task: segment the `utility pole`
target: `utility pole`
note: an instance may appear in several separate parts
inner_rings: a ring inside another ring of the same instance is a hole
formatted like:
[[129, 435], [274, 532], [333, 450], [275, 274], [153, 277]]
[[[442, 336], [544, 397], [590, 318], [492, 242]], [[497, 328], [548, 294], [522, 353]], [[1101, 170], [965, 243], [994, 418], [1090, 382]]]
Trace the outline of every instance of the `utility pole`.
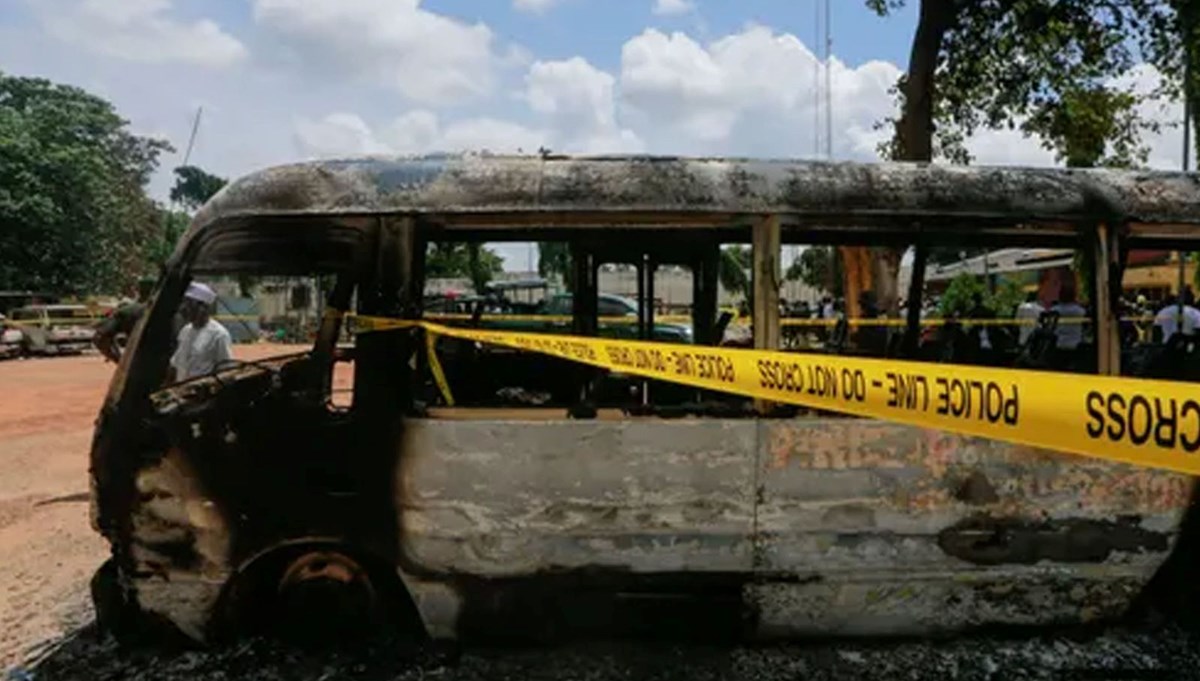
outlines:
[[183, 160], [182, 166], [187, 166], [190, 160], [190, 156], [193, 150], [198, 131], [200, 125], [203, 108], [201, 105], [197, 110], [193, 123], [188, 143]]

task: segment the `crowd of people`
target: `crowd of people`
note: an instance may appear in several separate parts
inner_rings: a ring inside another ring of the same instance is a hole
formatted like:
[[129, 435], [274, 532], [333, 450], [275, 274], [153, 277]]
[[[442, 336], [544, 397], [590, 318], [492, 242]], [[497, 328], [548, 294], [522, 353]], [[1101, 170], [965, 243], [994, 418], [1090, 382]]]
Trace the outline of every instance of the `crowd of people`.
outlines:
[[[1080, 301], [1075, 287], [1068, 283], [1061, 287], [1055, 300], [1045, 301], [1032, 291], [1013, 310], [992, 310], [981, 293], [973, 294], [968, 307], [945, 314], [939, 296], [931, 295], [921, 301], [920, 318], [923, 322], [919, 345], [922, 357], [933, 352], [938, 360], [1069, 368], [1079, 368], [1090, 359], [1092, 309]], [[1122, 349], [1126, 351], [1168, 346], [1179, 333], [1179, 338], [1192, 338], [1200, 327], [1200, 313], [1193, 290], [1186, 286], [1181, 293], [1152, 303], [1143, 294], [1119, 300]], [[785, 318], [827, 320], [830, 326], [800, 327], [794, 333], [829, 346], [839, 338], [831, 329], [847, 318], [845, 300], [827, 295], [816, 301], [782, 302], [780, 311]], [[884, 353], [895, 347], [897, 336], [903, 333], [903, 325], [873, 325], [860, 322], [850, 325], [849, 345], [860, 351]], [[879, 310], [869, 292], [860, 301], [860, 319], [874, 319], [887, 316]], [[907, 304], [901, 300], [898, 319], [907, 319]]]

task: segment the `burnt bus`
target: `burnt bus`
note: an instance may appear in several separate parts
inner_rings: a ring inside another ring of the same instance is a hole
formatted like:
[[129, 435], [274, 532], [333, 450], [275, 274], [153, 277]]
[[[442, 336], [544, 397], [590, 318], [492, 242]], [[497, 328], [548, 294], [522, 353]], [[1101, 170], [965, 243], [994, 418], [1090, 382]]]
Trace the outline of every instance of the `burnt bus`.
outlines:
[[[122, 636], [168, 631], [200, 643], [303, 624], [348, 632], [354, 624], [416, 640], [521, 640], [599, 631], [763, 639], [819, 635], [915, 635], [995, 625], [1044, 625], [1112, 621], [1168, 592], [1168, 603], [1186, 604], [1190, 543], [1185, 535], [1194, 489], [1189, 476], [867, 419], [806, 412], [625, 379], [619, 392], [604, 389], [617, 376], [511, 350], [515, 380], [554, 382], [548, 398], [498, 408], [464, 398], [451, 407], [430, 389], [428, 348], [419, 330], [406, 328], [353, 335], [355, 315], [420, 320], [427, 255], [436, 242], [560, 242], [569, 246], [573, 334], [598, 334], [598, 268], [607, 263], [632, 264], [638, 280], [638, 334], [653, 333], [656, 267], [690, 271], [693, 343], [718, 345], [730, 320], [718, 317], [718, 272], [723, 244], [750, 245], [753, 324], [745, 345], [779, 348], [781, 253], [789, 244], [915, 249], [907, 300], [922, 300], [924, 263], [932, 249], [1028, 246], [1076, 249], [1091, 263], [1087, 340], [1074, 349], [1095, 373], [1122, 373], [1117, 297], [1124, 259], [1132, 248], [1197, 248], [1200, 196], [1194, 176], [1177, 173], [662, 158], [466, 156], [305, 163], [268, 169], [230, 183], [199, 212], [170, 260], [149, 309], [130, 339], [99, 416], [91, 457], [93, 526], [111, 543], [112, 556], [92, 581], [100, 625]], [[275, 357], [246, 356], [207, 375], [168, 385], [172, 321], [188, 283], [217, 277], [311, 277], [322, 283], [316, 340]], [[871, 351], [894, 357], [955, 358], [926, 348], [915, 303], [894, 339]], [[443, 363], [470, 363], [485, 347], [449, 352]], [[840, 342], [808, 351], [868, 353]], [[468, 390], [472, 374], [460, 371], [454, 390]]]

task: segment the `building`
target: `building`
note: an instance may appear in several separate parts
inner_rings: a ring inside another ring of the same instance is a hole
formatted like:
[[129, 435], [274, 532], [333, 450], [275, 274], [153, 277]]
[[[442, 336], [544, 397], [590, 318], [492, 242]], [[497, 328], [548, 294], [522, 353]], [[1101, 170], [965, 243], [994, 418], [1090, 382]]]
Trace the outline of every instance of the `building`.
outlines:
[[[1028, 291], [1036, 291], [1043, 305], [1056, 301], [1064, 283], [1074, 278], [1075, 251], [1070, 249], [1009, 248], [996, 250], [952, 263], [927, 266], [925, 293], [935, 295], [943, 291], [950, 281], [963, 273], [992, 279], [994, 284], [1000, 279], [1016, 282]], [[1180, 256], [1185, 254], [1164, 250], [1137, 250], [1128, 254], [1121, 288], [1129, 298], [1144, 294], [1152, 302], [1178, 292], [1181, 282]], [[1184, 257], [1182, 283], [1187, 287], [1195, 281], [1197, 264]], [[906, 292], [911, 278], [911, 258], [906, 258], [899, 275], [901, 290]]]

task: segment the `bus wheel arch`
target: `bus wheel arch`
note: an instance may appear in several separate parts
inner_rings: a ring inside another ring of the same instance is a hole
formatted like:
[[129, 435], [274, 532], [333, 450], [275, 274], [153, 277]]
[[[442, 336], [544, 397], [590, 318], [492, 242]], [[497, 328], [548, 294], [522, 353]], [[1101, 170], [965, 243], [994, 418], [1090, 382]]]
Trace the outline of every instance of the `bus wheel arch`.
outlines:
[[246, 561], [227, 581], [218, 600], [210, 625], [209, 640], [225, 640], [251, 636], [271, 636], [310, 645], [347, 643], [383, 636], [418, 645], [429, 640], [415, 601], [393, 564], [367, 551], [343, 542], [324, 540], [305, 540], [280, 544], [260, 552]]

